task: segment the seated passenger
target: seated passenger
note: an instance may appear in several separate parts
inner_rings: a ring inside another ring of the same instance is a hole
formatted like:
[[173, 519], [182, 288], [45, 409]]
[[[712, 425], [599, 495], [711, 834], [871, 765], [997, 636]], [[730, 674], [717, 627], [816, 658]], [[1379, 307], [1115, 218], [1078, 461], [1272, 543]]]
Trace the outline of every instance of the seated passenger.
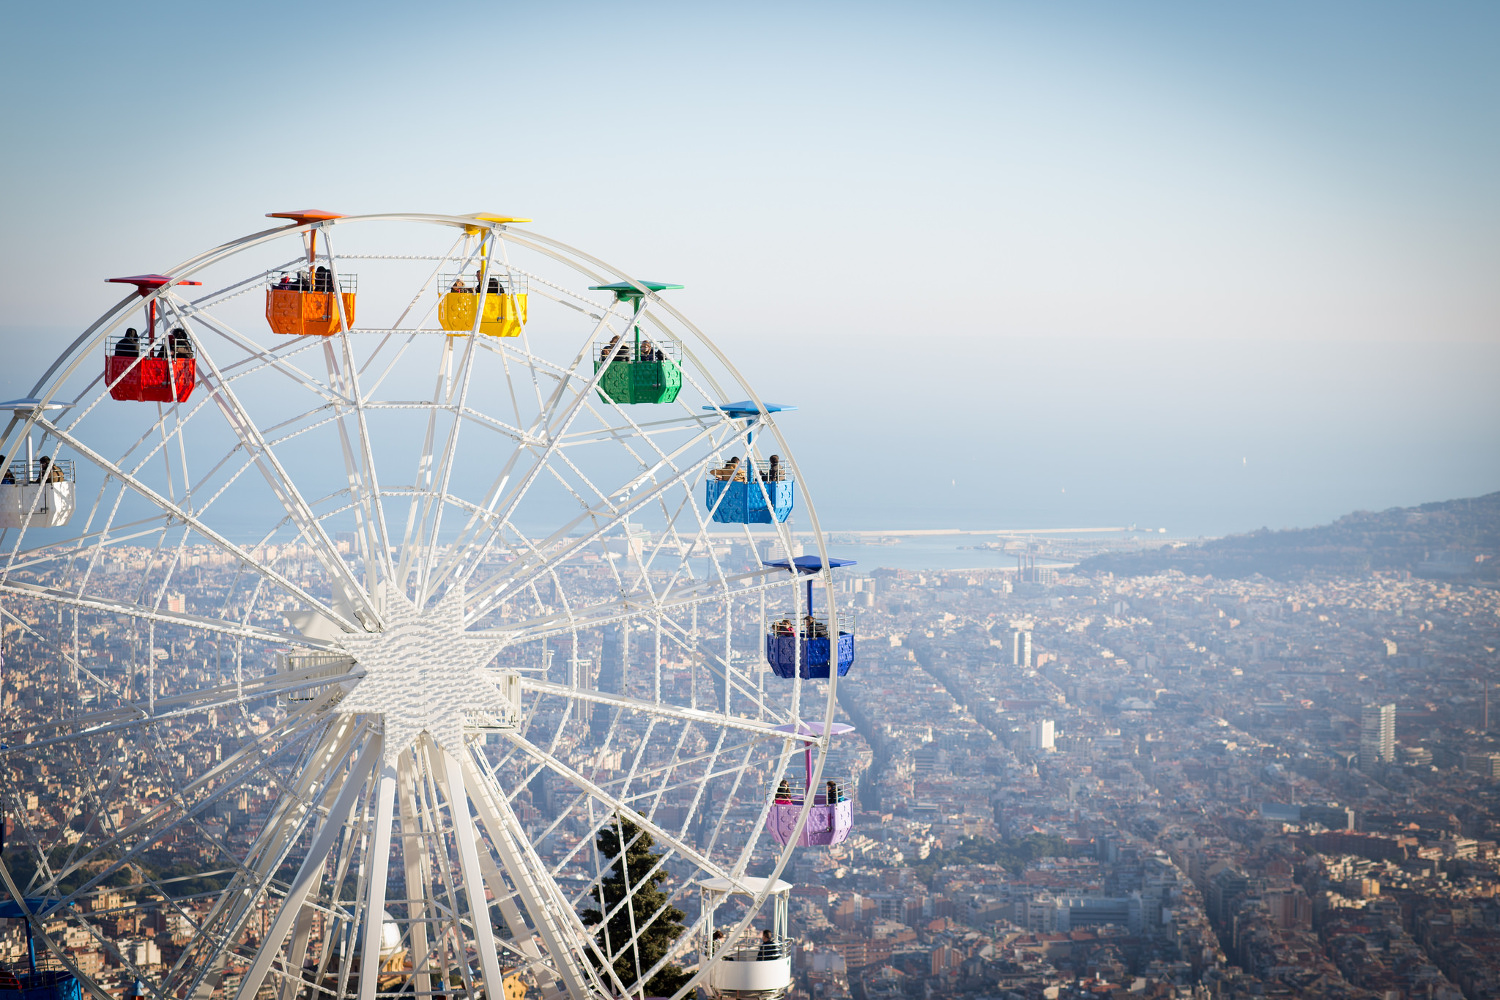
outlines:
[[739, 457], [731, 457], [723, 467], [710, 470], [710, 475], [714, 478], [721, 481], [732, 481], [737, 478], [740, 462]]
[[810, 613], [803, 617], [802, 630], [804, 638], [828, 638], [828, 629], [826, 623], [815, 619]]
[[140, 349], [139, 335], [135, 328], [127, 328], [125, 334], [117, 340], [112, 355], [116, 357], [139, 357]]
[[489, 277], [486, 287], [486, 293], [489, 295], [501, 295], [506, 293], [497, 276], [496, 277]]
[[64, 482], [65, 478], [60, 468], [56, 466], [50, 456], [42, 455], [38, 462], [39, 477], [33, 482], [45, 483], [58, 482]]
[[778, 803], [791, 803], [792, 797], [789, 782], [785, 777], [779, 783], [776, 789], [774, 797], [774, 801]]
[[709, 950], [711, 955], [719, 952], [724, 943], [725, 935], [722, 929], [716, 929], [713, 933]]
[[654, 350], [653, 346], [649, 340], [642, 340], [637, 349], [637, 360], [644, 362], [649, 362], [653, 360], [654, 354]]
[[3, 469], [3, 475], [0, 475], [0, 484], [9, 485], [15, 485], [16, 483], [14, 476], [9, 467], [6, 463], [4, 455], [0, 455], [0, 469]]
[[191, 341], [183, 328], [179, 327], [172, 329], [167, 339], [169, 356], [176, 359], [189, 359], [194, 357], [194, 351]]
[[774, 623], [772, 627], [772, 631], [774, 635], [781, 635], [790, 636], [794, 634], [794, 627], [792, 621], [788, 618], [782, 618]]
[[769, 460], [769, 469], [767, 477], [769, 481], [776, 482], [782, 481], [783, 477], [783, 473], [781, 469], [779, 455], [773, 453]]
[[774, 940], [771, 929], [764, 929], [762, 933], [761, 941], [756, 954], [756, 961], [766, 961], [779, 959], [783, 956], [780, 944]]
[[826, 785], [825, 802], [831, 805], [836, 803], [841, 800], [836, 783], [833, 781], [828, 781]]
[[314, 286], [313, 290], [319, 292], [329, 292], [333, 291], [333, 284], [331, 272], [326, 266], [319, 266], [315, 269], [314, 276]]
[[450, 292], [455, 293], [469, 293], [471, 291], [465, 283], [462, 276], [457, 276], [450, 287]]
[[600, 362], [608, 362], [620, 341], [620, 337], [617, 335], [612, 337], [608, 343], [600, 349]]
[[295, 290], [293, 279], [286, 273], [282, 273], [278, 282], [275, 288], [279, 290], [288, 291]]

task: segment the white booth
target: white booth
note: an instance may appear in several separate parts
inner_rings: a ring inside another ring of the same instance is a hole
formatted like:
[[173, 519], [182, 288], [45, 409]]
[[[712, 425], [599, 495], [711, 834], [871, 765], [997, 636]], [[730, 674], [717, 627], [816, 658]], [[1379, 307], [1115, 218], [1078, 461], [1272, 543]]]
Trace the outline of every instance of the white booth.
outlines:
[[[728, 1000], [776, 1000], [786, 995], [792, 982], [791, 959], [791, 942], [787, 928], [789, 892], [793, 884], [780, 880], [746, 876], [737, 879], [713, 878], [699, 881], [704, 918], [701, 928], [700, 954], [705, 963], [712, 963], [704, 985], [710, 997]], [[771, 918], [770, 935], [757, 932], [735, 941], [714, 940], [716, 909], [732, 896], [756, 897], [766, 892]]]

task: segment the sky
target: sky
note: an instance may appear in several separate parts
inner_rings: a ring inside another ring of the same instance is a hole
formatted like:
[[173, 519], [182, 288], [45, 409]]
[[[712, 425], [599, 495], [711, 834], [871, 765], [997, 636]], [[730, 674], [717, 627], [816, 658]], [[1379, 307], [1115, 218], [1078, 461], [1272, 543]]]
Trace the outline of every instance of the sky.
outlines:
[[549, 4], [360, 2], [280, 7], [242, 4], [8, 4], [0, 12], [0, 343], [0, 397], [18, 397], [72, 337], [119, 297], [103, 278], [158, 269], [264, 225], [270, 210], [494, 212], [535, 218], [535, 228], [638, 274], [685, 284], [672, 301], [728, 351], [763, 397], [800, 406], [783, 421], [829, 528], [1144, 525], [1188, 535], [1317, 524], [1346, 513], [1500, 490], [1500, 7], [1492, 3], [1297, 3]]

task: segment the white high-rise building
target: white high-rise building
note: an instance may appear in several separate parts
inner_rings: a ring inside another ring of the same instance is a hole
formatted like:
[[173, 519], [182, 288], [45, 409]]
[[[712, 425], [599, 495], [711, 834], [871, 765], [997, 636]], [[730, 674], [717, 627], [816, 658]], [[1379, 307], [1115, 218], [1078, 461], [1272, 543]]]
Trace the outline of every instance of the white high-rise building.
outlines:
[[1013, 665], [1030, 669], [1032, 665], [1032, 635], [1030, 629], [1018, 628], [1013, 631]]
[[1029, 740], [1030, 747], [1035, 750], [1051, 751], [1055, 749], [1055, 721], [1048, 719], [1043, 719], [1032, 723]]
[[1364, 705], [1361, 714], [1360, 750], [1360, 767], [1367, 767], [1377, 763], [1388, 763], [1394, 760], [1395, 734], [1395, 704], [1375, 705]]

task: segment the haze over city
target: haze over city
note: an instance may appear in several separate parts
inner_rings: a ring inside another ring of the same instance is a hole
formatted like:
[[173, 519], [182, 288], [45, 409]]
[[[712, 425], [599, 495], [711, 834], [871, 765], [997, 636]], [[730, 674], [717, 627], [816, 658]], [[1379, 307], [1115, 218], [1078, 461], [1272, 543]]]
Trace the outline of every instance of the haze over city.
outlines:
[[[730, 352], [754, 384], [801, 408], [794, 425], [832, 525], [850, 528], [1159, 525], [1184, 536], [1323, 523], [1345, 512], [1485, 493], [1500, 484], [1496, 227], [1500, 220], [1496, 10], [1489, 4], [1275, 4], [1248, 9], [1157, 3], [1098, 8], [1074, 4], [651, 6], [632, 8], [451, 4], [428, 8], [376, 3], [299, 9], [292, 17], [251, 5], [17, 7], [7, 12], [4, 125], [12, 140], [0, 168], [9, 196], [0, 253], [6, 395], [21, 396], [58, 348], [118, 297], [102, 277], [156, 270], [260, 225], [264, 212], [310, 206], [340, 211], [494, 211], [536, 218], [539, 229], [649, 276], [686, 284], [676, 302]], [[290, 123], [317, 117], [317, 139]]]
[[1500, 6], [1319, 3], [652, 5], [13, 6], [0, 13], [4, 219], [0, 235], [0, 1000], [1500, 1000], [1500, 29]]

